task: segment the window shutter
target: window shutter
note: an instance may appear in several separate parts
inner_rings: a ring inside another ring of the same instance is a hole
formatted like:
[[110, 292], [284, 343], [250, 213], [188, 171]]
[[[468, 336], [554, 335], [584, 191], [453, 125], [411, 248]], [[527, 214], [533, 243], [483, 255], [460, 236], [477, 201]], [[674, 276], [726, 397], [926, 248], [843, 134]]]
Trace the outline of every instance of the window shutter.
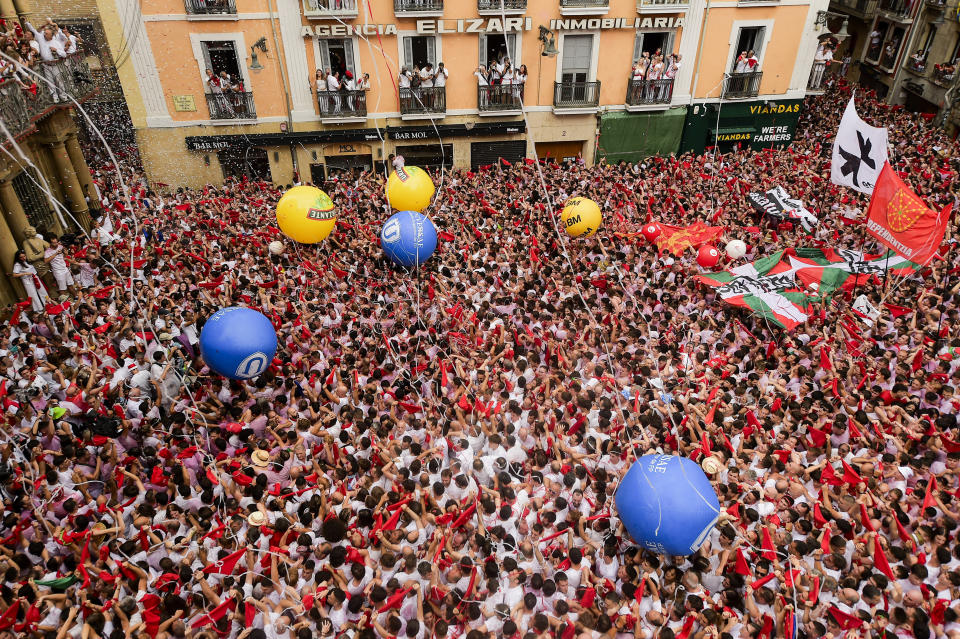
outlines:
[[643, 36], [643, 32], [637, 32], [635, 40], [635, 44], [633, 54], [633, 62], [635, 63], [641, 58], [642, 52]]
[[506, 44], [509, 58], [513, 67], [516, 68], [519, 66], [519, 61], [517, 57], [517, 35], [514, 33], [510, 33], [505, 36]]
[[478, 65], [481, 66], [486, 67], [488, 62], [486, 53], [487, 51], [487, 40], [485, 34], [478, 34], [479, 49], [478, 60]]
[[201, 48], [204, 60], [205, 67], [212, 70], [216, 75], [220, 71], [212, 69], [212, 63], [211, 58], [209, 52], [209, 42], [201, 42]]
[[357, 70], [355, 66], [354, 45], [355, 40], [352, 38], [348, 38], [343, 41], [344, 43], [345, 63], [348, 70], [356, 76], [357, 74]]
[[426, 41], [427, 43], [427, 59], [435, 68], [438, 64], [436, 52], [436, 37], [428, 37]]
[[321, 63], [322, 68], [325, 73], [329, 70], [331, 65], [329, 51], [328, 41], [323, 39], [318, 39], [318, 45], [320, 53]]
[[404, 58], [403, 62], [403, 66], [409, 67], [407, 69], [412, 69], [413, 65], [412, 38], [411, 36], [404, 36], [403, 41]]

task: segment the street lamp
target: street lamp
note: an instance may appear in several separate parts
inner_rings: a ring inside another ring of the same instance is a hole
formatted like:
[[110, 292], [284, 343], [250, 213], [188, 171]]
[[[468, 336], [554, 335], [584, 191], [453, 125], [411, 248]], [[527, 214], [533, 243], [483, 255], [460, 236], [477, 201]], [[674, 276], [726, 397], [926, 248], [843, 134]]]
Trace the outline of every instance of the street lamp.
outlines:
[[840, 42], [849, 37], [848, 26], [848, 16], [841, 14], [822, 10], [817, 12], [815, 23], [815, 25], [818, 29], [821, 27], [826, 27], [829, 33], [829, 27], [826, 21], [830, 18], [842, 18], [843, 20], [839, 31], [831, 34]]

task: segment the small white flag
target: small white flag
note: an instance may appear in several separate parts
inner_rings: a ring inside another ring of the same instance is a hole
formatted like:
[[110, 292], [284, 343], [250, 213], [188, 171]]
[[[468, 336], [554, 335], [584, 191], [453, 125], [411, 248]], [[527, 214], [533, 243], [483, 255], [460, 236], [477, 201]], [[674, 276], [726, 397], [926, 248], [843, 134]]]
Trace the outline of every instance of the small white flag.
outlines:
[[831, 181], [835, 184], [851, 187], [866, 194], [872, 194], [874, 187], [882, 168], [887, 160], [887, 129], [870, 126], [861, 119], [856, 111], [853, 97], [851, 97], [842, 117], [834, 143], [831, 168]]

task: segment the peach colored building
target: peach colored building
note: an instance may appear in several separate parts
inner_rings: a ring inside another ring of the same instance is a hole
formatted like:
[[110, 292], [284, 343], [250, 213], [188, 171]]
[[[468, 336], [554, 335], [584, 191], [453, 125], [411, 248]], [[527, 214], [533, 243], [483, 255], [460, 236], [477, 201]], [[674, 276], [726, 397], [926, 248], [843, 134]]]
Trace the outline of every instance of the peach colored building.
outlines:
[[282, 185], [300, 179], [318, 181], [342, 169], [377, 166], [395, 152], [420, 165], [475, 166], [532, 156], [614, 161], [738, 141], [761, 146], [789, 142], [823, 29], [816, 26], [818, 12], [826, 8], [827, 0], [155, 0], [97, 0], [112, 52], [124, 51], [130, 62], [118, 69], [150, 179], [171, 184], [200, 184], [243, 173], [265, 176]]

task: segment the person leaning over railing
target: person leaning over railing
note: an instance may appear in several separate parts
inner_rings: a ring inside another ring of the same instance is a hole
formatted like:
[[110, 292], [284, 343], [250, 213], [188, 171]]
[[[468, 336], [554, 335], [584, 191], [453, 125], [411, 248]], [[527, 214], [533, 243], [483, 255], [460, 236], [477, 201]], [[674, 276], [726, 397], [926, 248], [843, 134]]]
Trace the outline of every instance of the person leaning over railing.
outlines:
[[67, 46], [71, 45], [69, 39], [49, 17], [41, 30], [37, 30], [28, 20], [23, 22], [33, 35], [40, 58], [43, 64], [41, 68], [44, 75], [50, 83], [54, 102], [61, 102], [61, 97], [66, 101], [65, 83], [62, 75], [63, 69], [59, 63], [67, 56]]

